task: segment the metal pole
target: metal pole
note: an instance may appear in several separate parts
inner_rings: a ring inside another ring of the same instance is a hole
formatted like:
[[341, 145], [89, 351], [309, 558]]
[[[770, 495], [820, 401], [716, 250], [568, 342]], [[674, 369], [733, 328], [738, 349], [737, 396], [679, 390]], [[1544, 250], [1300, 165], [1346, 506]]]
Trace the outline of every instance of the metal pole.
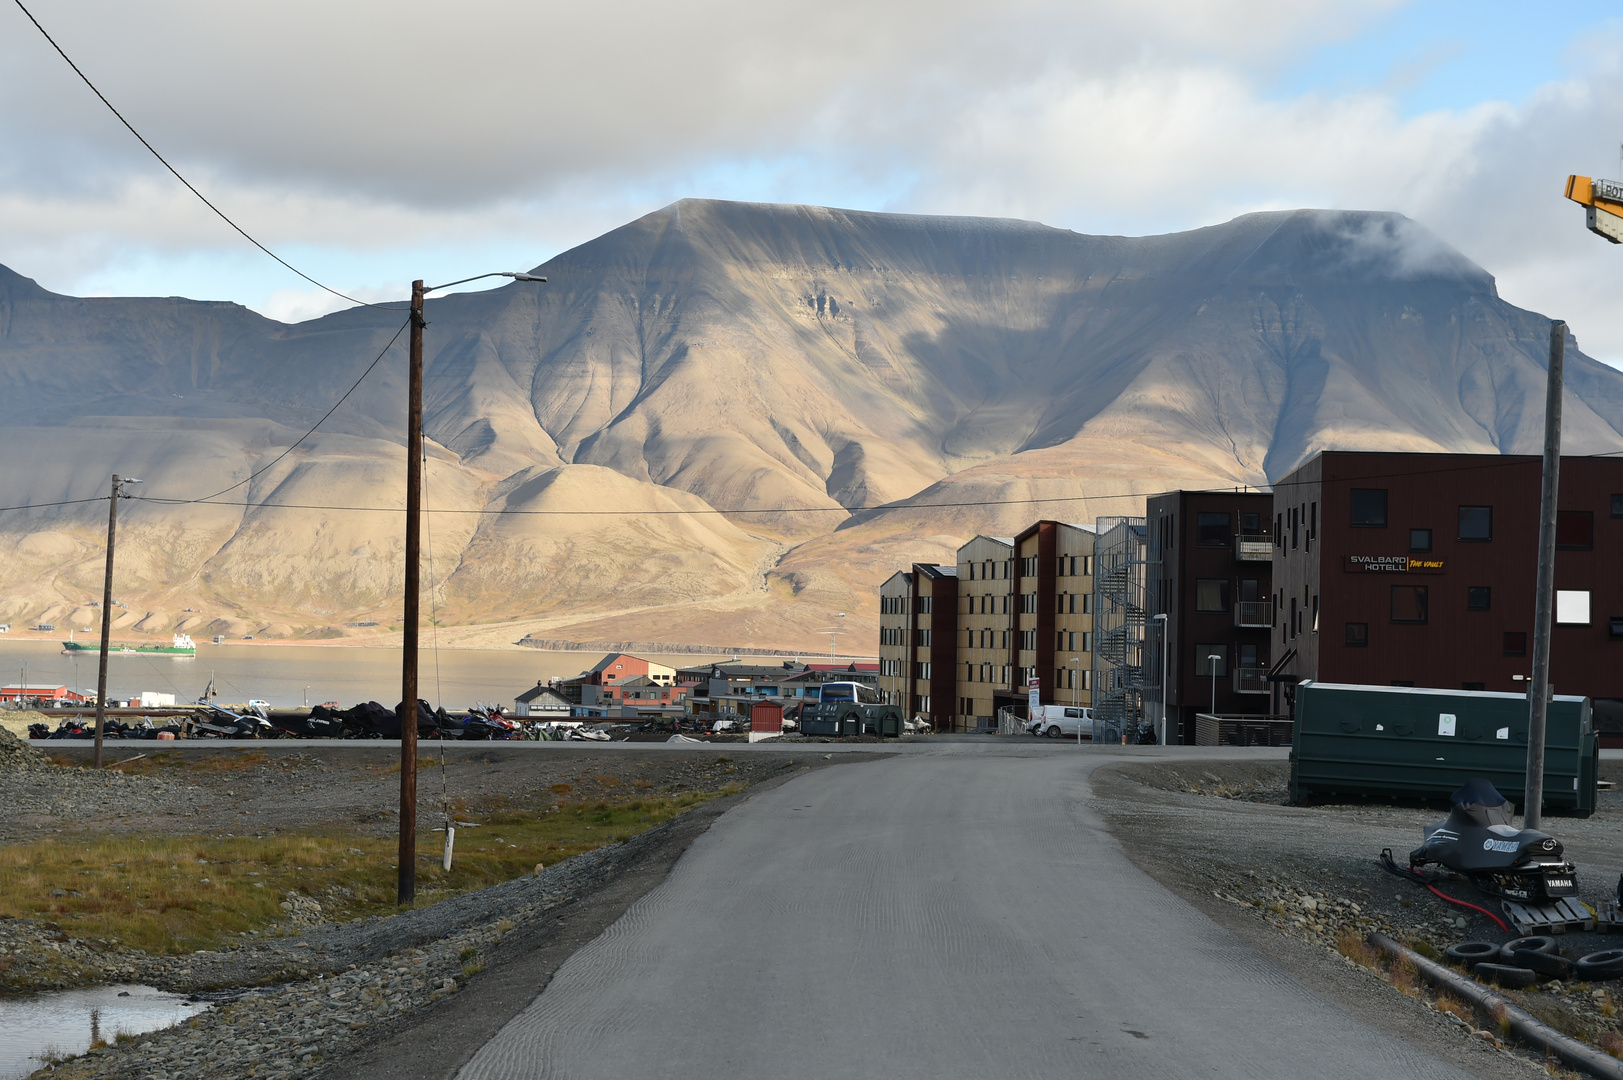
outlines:
[[116, 515], [121, 477], [113, 473], [111, 480], [111, 490], [104, 578], [97, 700], [94, 736], [94, 767], [100, 769], [103, 764], [103, 745], [106, 710], [107, 675], [110, 641], [111, 601], [116, 531]]
[[1163, 723], [1162, 744], [1169, 745], [1170, 722], [1168, 676], [1169, 634], [1169, 617], [1162, 615], [1162, 674], [1161, 683]]
[[1215, 691], [1217, 675], [1216, 670], [1217, 664], [1221, 658], [1216, 654], [1209, 654], [1208, 659], [1211, 671], [1211, 715], [1215, 718], [1217, 714], [1215, 708]]
[[1565, 322], [1555, 321], [1551, 324], [1536, 592], [1532, 668], [1529, 690], [1529, 725], [1525, 788], [1524, 827], [1531, 829], [1540, 825], [1544, 774], [1546, 718], [1549, 695], [1551, 644], [1554, 598], [1554, 564], [1559, 480]]
[[418, 668], [421, 478], [422, 461], [424, 282], [418, 279], [412, 284], [408, 387], [407, 476], [402, 677], [402, 701], [399, 712], [401, 757], [397, 902], [402, 907], [415, 902], [415, 865]]

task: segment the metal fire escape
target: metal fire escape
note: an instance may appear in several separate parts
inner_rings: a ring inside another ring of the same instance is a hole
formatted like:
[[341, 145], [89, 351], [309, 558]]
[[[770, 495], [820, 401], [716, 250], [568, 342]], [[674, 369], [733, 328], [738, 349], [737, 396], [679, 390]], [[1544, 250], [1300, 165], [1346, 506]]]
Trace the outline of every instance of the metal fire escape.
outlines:
[[1094, 744], [1136, 742], [1141, 728], [1146, 722], [1145, 701], [1146, 678], [1145, 663], [1147, 560], [1147, 520], [1142, 517], [1103, 517], [1098, 520], [1095, 572], [1093, 679]]

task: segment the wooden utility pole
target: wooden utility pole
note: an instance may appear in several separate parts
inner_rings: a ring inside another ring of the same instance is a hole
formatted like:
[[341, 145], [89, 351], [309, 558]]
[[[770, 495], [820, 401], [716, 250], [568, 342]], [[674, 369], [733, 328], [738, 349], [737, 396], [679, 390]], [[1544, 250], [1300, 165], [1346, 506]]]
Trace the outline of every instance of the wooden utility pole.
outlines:
[[407, 434], [407, 496], [406, 500], [402, 700], [399, 711], [401, 750], [397, 904], [405, 907], [415, 899], [417, 730], [420, 557], [422, 466], [423, 378], [424, 282], [416, 279], [412, 286], [410, 325]]
[[97, 699], [94, 736], [94, 768], [101, 769], [103, 764], [103, 744], [106, 709], [107, 680], [112, 598], [112, 591], [117, 509], [121, 480], [120, 475], [112, 474], [104, 577]]
[[1529, 725], [1525, 786], [1524, 828], [1533, 829], [1540, 826], [1544, 773], [1546, 717], [1549, 700], [1551, 644], [1554, 600], [1554, 564], [1556, 537], [1561, 436], [1565, 323], [1557, 320], [1551, 324], [1536, 590], [1532, 667], [1529, 689]]

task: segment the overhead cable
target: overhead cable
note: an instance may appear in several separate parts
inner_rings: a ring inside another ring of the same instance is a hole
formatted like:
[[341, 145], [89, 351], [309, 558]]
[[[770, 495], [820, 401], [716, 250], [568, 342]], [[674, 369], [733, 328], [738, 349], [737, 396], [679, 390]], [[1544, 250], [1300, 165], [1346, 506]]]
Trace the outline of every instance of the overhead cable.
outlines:
[[95, 85], [20, 0], [14, 0], [16, 5], [83, 82], [136, 139], [185, 187], [226, 224], [259, 250], [296, 275], [328, 293], [355, 304], [368, 307], [383, 307], [353, 297], [327, 285], [294, 266], [271, 250], [248, 232], [205, 196], [172, 165], [124, 116]]

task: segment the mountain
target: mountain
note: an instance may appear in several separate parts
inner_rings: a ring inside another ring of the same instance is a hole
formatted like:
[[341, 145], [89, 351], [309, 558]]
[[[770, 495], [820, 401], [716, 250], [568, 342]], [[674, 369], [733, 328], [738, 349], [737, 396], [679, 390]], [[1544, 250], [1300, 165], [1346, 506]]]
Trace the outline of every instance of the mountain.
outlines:
[[[1140, 238], [1087, 236], [1024, 221], [873, 214], [820, 208], [682, 200], [538, 266], [551, 281], [429, 299], [425, 350], [432, 601], [449, 639], [464, 643], [540, 639], [819, 649], [817, 630], [837, 610], [851, 613], [844, 649], [871, 652], [878, 581], [903, 562], [943, 558], [975, 531], [1009, 532], [1040, 516], [1077, 520], [1141, 510], [1143, 494], [1175, 487], [1265, 486], [1319, 448], [1538, 453], [1549, 320], [1499, 300], [1491, 276], [1399, 214], [1307, 210], [1256, 214], [1192, 232]], [[65, 297], [0, 267], [0, 506], [96, 498], [114, 470], [146, 481], [120, 512], [120, 629], [314, 638], [378, 634], [399, 616], [405, 335], [314, 435], [272, 465], [340, 396], [404, 325], [398, 308], [356, 308], [297, 325], [278, 324], [231, 303]], [[0, 513], [0, 618], [89, 626], [101, 578], [105, 501]], [[1623, 450], [1623, 377], [1568, 346], [1565, 446], [1570, 453]], [[210, 503], [187, 502], [242, 481], [267, 471]]]

